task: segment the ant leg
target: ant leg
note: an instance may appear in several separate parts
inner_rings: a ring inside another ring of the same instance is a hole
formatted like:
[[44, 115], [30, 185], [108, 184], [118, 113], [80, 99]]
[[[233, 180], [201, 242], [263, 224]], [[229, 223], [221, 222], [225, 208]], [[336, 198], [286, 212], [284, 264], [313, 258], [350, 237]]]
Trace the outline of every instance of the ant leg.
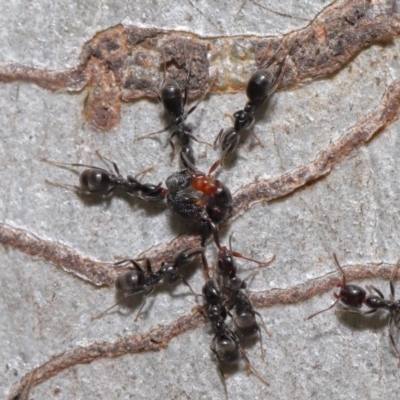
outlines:
[[216, 224], [211, 221], [208, 221], [209, 224], [211, 228], [214, 240], [216, 244], [218, 249], [222, 249], [221, 248], [219, 237], [219, 230]]
[[372, 285], [366, 285], [366, 289], [370, 291], [374, 291], [378, 294], [381, 299], [384, 299], [384, 296], [381, 291], [374, 286]]
[[152, 266], [150, 259], [146, 258], [145, 257], [146, 263], [146, 269], [149, 274], [153, 273]]
[[210, 274], [210, 270], [207, 259], [206, 258], [204, 250], [201, 254], [202, 261], [204, 273], [205, 273], [207, 280], [209, 280], [211, 279]]
[[217, 142], [221, 143], [222, 135], [224, 130], [222, 127], [221, 129], [216, 137], [214, 142], [213, 145], [215, 147], [217, 143]]
[[373, 314], [378, 311], [378, 309], [374, 309], [366, 311], [360, 311], [348, 309], [339, 309], [335, 311], [336, 314], [343, 313], [351, 313], [361, 315], [368, 315]]
[[217, 161], [213, 163], [213, 164], [210, 168], [208, 174], [209, 177], [218, 167], [222, 165], [221, 162], [221, 160], [217, 160]]
[[216, 355], [217, 359], [217, 363], [218, 371], [224, 387], [224, 391], [226, 396], [226, 399], [228, 399], [228, 393], [226, 383], [226, 379], [224, 374], [220, 365], [219, 357], [217, 352], [215, 349], [215, 344], [216, 336], [215, 336], [212, 343], [210, 347], [213, 352]]
[[66, 184], [56, 182], [45, 179], [45, 183], [50, 185], [52, 186], [64, 188], [72, 190], [77, 193], [79, 194], [86, 195], [90, 195], [91, 193], [92, 192], [82, 190], [79, 186]]
[[261, 266], [267, 266], [270, 264], [275, 260], [276, 256], [274, 254], [271, 259], [266, 262], [259, 261], [242, 255], [241, 253], [234, 251], [232, 251], [232, 238], [234, 233], [232, 232], [229, 237], [229, 250], [231, 255], [235, 257], [244, 259], [255, 263]]
[[147, 296], [148, 296], [153, 292], [154, 288], [154, 286], [152, 287], [145, 292], [147, 293], [144, 294], [142, 303], [134, 320], [136, 323], [139, 318], [142, 310], [146, 303]]
[[266, 262], [262, 262], [248, 257], [244, 256], [240, 253], [233, 251], [230, 253], [235, 257], [240, 258], [253, 262], [257, 264], [261, 267], [264, 267], [269, 265], [275, 260], [276, 256], [274, 254], [271, 259]]
[[[232, 122], [233, 124], [235, 121], [235, 115], [230, 114], [226, 113], [224, 113], [224, 117], [230, 118], [230, 119]], [[236, 113], [237, 112], [233, 113], [236, 114]]]
[[135, 138], [137, 139], [134, 140], [139, 141], [140, 141], [144, 139], [155, 135], [166, 131], [168, 130], [175, 125], [175, 121], [172, 122], [164, 128], [160, 130]]
[[391, 343], [395, 350], [399, 359], [398, 367], [400, 367], [400, 353], [396, 345], [392, 334], [393, 318], [393, 313], [391, 313], [389, 321], [389, 335]]
[[344, 287], [346, 284], [346, 280], [344, 271], [340, 265], [336, 255], [334, 252], [333, 255], [332, 253], [335, 263], [342, 275], [342, 284], [337, 286], [341, 287]]
[[265, 148], [265, 145], [263, 143], [253, 131], [251, 134], [253, 137], [254, 135], [254, 137], [258, 143], [261, 148]]
[[185, 168], [190, 170], [192, 171], [196, 171], [196, 167], [189, 159], [186, 153], [185, 152], [181, 152], [180, 154], [182, 163], [185, 167]]
[[100, 313], [95, 316], [91, 317], [91, 321], [93, 321], [97, 319], [99, 319], [109, 311], [115, 307], [123, 301], [127, 296], [125, 295], [122, 297], [115, 303], [110, 307]]
[[274, 81], [272, 86], [268, 92], [265, 100], [264, 101], [274, 93], [280, 84], [286, 71], [286, 68], [283, 68], [286, 63], [286, 61], [288, 57], [288, 54], [280, 64], [277, 71], [276, 72], [275, 77], [276, 75], [275, 81]]
[[119, 169], [116, 163], [116, 162], [113, 161], [109, 159], [104, 156], [103, 157], [97, 149], [95, 152], [95, 153], [104, 163], [108, 162], [112, 165], [113, 165], [115, 171], [120, 178], [121, 175]]
[[[65, 184], [56, 182], [45, 179], [45, 183], [46, 183], [53, 186], [64, 188], [72, 190], [78, 194], [81, 195], [91, 195], [101, 191], [102, 190], [98, 190], [86, 191], [79, 187], [80, 186]], [[111, 194], [115, 188], [114, 186], [111, 186], [109, 190], [101, 196], [103, 197], [107, 197], [110, 193]]]
[[163, 79], [159, 88], [159, 93], [158, 98], [161, 103], [161, 98], [160, 94], [166, 78], [167, 64], [164, 50], [163, 52], [164, 64], [163, 75]]
[[244, 360], [246, 364], [247, 369], [251, 371], [259, 380], [267, 386], [270, 386], [269, 382], [265, 380], [253, 366], [250, 361], [242, 347], [239, 344], [239, 348]]
[[198, 138], [191, 134], [187, 132], [186, 131], [186, 136], [193, 140], [194, 141], [198, 143], [204, 144], [210, 147], [213, 147], [213, 145], [207, 142], [199, 140]]
[[283, 45], [283, 41], [279, 46], [275, 53], [263, 64], [261, 65], [259, 69], [263, 69], [268, 67], [275, 58], [277, 54], [278, 54], [281, 49]]
[[390, 299], [393, 300], [394, 300], [395, 294], [394, 280], [397, 274], [398, 269], [400, 264], [400, 259], [399, 259], [395, 267], [392, 272], [390, 280], [390, 288], [391, 294]]
[[208, 93], [211, 87], [208, 87], [208, 89], [206, 91], [200, 98], [196, 103], [195, 105], [191, 107], [187, 113], [186, 112], [185, 117], [189, 116], [197, 107], [204, 99]]
[[136, 270], [140, 272], [144, 272], [140, 265], [139, 263], [138, 265], [138, 261], [147, 260], [146, 258], [142, 258], [135, 260], [131, 259], [127, 259], [121, 260], [113, 264], [114, 266], [118, 266], [127, 267], [127, 268]]
[[39, 161], [44, 162], [45, 162], [52, 165], [64, 167], [82, 167], [86, 168], [93, 169], [109, 174], [111, 172], [102, 168], [91, 165], [84, 164], [80, 163], [69, 163], [59, 162], [51, 160], [44, 158], [43, 158]]
[[168, 139], [170, 145], [172, 149], [171, 160], [171, 164], [172, 162], [174, 157], [175, 151], [175, 145], [172, 139], [177, 133], [177, 131], [175, 131], [171, 133]]
[[145, 175], [145, 174], [154, 170], [154, 167], [152, 166], [150, 167], [149, 167], [134, 175], [134, 178], [138, 178], [137, 177]]
[[191, 286], [187, 281], [182, 275], [172, 275], [171, 277], [170, 275], [169, 283], [170, 285], [174, 285], [176, 284], [180, 281], [188, 287], [194, 296], [198, 297], [198, 293], [195, 292]]
[[260, 313], [254, 310], [254, 312], [260, 319], [262, 323], [263, 327], [264, 330], [269, 337], [272, 337], [272, 335], [267, 328], [267, 327]]
[[188, 72], [185, 85], [184, 92], [183, 109], [186, 105], [188, 96], [188, 88], [190, 79], [192, 60], [192, 55], [191, 53], [189, 61], [189, 65]]
[[327, 308], [317, 312], [311, 315], [306, 318], [305, 319], [305, 320], [309, 320], [313, 318], [317, 315], [329, 310], [336, 306], [336, 304], [340, 301], [339, 297], [332, 305]]
[[[259, 334], [260, 345], [261, 351], [261, 359], [264, 363], [265, 361], [265, 354], [262, 338], [261, 330], [259, 329], [258, 328]], [[267, 332], [269, 333], [268, 330]]]

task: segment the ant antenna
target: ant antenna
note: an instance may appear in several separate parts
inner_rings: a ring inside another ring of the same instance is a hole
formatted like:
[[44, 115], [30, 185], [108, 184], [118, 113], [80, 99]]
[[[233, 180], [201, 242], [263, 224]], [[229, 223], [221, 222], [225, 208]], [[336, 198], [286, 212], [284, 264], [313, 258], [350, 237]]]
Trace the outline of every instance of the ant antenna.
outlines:
[[[337, 257], [335, 253], [332, 254], [337, 267], [342, 275], [342, 283], [337, 285], [339, 287], [344, 287], [346, 284], [346, 280], [344, 272], [338, 261]], [[339, 296], [338, 296], [335, 302], [332, 304], [327, 308], [317, 312], [307, 317], [305, 320], [309, 320], [322, 313], [331, 309], [336, 306], [337, 303], [341, 300]]]
[[126, 296], [125, 296], [123, 297], [122, 297], [113, 305], [102, 312], [98, 314], [95, 316], [91, 317], [91, 321], [93, 321], [97, 319], [99, 319], [109, 311], [115, 307], [123, 301]]

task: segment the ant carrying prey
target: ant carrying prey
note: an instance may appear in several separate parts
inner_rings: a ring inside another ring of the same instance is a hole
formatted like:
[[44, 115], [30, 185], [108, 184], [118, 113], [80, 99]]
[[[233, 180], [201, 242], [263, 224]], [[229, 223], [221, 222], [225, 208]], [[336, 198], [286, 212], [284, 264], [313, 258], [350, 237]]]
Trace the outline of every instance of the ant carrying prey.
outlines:
[[[395, 300], [395, 291], [394, 282], [400, 263], [400, 259], [397, 263], [392, 272], [390, 280], [390, 298], [387, 300], [379, 289], [372, 285], [367, 285], [366, 289], [377, 294], [367, 294], [366, 290], [357, 285], [351, 284], [347, 284], [345, 274], [338, 261], [336, 254], [333, 253], [335, 263], [342, 276], [342, 282], [337, 285], [340, 289], [339, 293], [334, 293], [336, 301], [327, 308], [311, 315], [306, 318], [308, 320], [322, 313], [331, 309], [340, 302], [346, 307], [338, 312], [348, 312], [363, 315], [368, 315], [373, 314], [379, 310], [384, 310], [388, 311], [390, 315], [389, 320], [389, 337], [392, 345], [396, 352], [399, 359], [399, 367], [400, 365], [400, 353], [394, 340], [392, 332], [393, 326], [400, 329], [400, 300]], [[369, 310], [360, 311], [364, 304]]]
[[219, 240], [219, 232], [218, 225], [225, 221], [232, 209], [232, 196], [229, 188], [220, 181], [210, 176], [220, 164], [218, 160], [210, 169], [208, 174], [196, 170], [194, 166], [189, 163], [189, 168], [181, 171], [176, 172], [169, 176], [166, 181], [166, 185], [168, 189], [167, 199], [167, 203], [175, 213], [186, 219], [189, 219], [199, 223], [203, 247], [210, 233], [212, 233], [217, 247], [221, 248]]

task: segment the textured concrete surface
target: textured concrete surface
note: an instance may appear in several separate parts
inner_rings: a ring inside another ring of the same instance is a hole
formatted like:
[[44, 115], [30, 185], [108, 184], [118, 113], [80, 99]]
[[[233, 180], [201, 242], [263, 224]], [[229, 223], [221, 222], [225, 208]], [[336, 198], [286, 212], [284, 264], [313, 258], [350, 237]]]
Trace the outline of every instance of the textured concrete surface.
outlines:
[[[85, 256], [112, 262], [115, 256], [136, 257], [146, 249], [174, 238], [182, 230], [171, 215], [130, 203], [121, 195], [108, 202], [85, 202], [71, 191], [46, 185], [44, 179], [75, 184], [76, 174], [40, 162], [41, 158], [100, 165], [93, 151], [97, 150], [117, 162], [123, 174], [140, 171], [152, 165], [155, 170], [146, 177], [158, 183], [177, 168], [170, 165], [165, 133], [157, 139], [133, 143], [133, 138], [160, 128], [165, 123], [160, 105], [144, 100], [123, 106], [120, 126], [111, 132], [98, 133], [84, 122], [81, 111], [85, 94], [55, 94], [27, 83], [0, 84], [0, 157], [3, 175], [0, 190], [0, 220], [44, 238], [66, 244]], [[275, 288], [285, 288], [335, 270], [331, 252], [336, 251], [342, 263], [395, 262], [399, 252], [399, 121], [339, 165], [328, 177], [284, 199], [268, 204], [258, 204], [234, 222], [226, 233], [235, 232], [235, 249], [262, 260], [276, 254], [276, 261], [254, 279], [250, 290], [259, 291]], [[370, 320], [337, 317], [332, 311], [305, 323], [304, 317], [332, 303], [332, 292], [303, 304], [259, 310], [273, 336], [264, 338], [266, 361], [262, 363], [258, 344], [249, 350], [249, 358], [272, 385], [267, 389], [254, 377], [240, 371], [227, 378], [229, 399], [321, 399], [396, 398], [400, 385], [398, 363], [388, 338], [387, 319], [383, 313]], [[0, 393], [4, 397], [19, 378], [57, 353], [86, 344], [114, 339], [168, 322], [192, 309], [194, 300], [183, 287], [176, 288], [174, 297], [164, 290], [148, 303], [146, 315], [134, 324], [132, 310], [123, 308], [91, 323], [90, 318], [116, 301], [113, 289], [98, 289], [54, 266], [0, 246], [1, 305], [0, 322]], [[307, 25], [306, 21], [274, 14], [248, 1], [215, 1], [211, 7], [206, 1], [153, 2], [129, 1], [71, 3], [37, 0], [29, 2], [9, 1], [0, 5], [0, 62], [17, 62], [59, 70], [75, 65], [83, 44], [99, 31], [120, 22], [197, 32], [202, 35], [241, 34], [277, 35]], [[248, 139], [249, 152], [241, 151], [235, 167], [219, 176], [234, 191], [258, 177], [274, 177], [305, 163], [378, 104], [388, 84], [400, 75], [398, 60], [400, 41], [366, 49], [335, 75], [274, 95], [267, 113], [258, 121], [255, 130], [266, 146], [261, 148]], [[160, 398], [223, 399], [223, 389], [209, 346], [213, 336], [208, 324], [173, 340], [166, 351], [102, 360], [70, 369], [31, 390], [31, 399], [155, 399]], [[245, 94], [210, 96], [190, 118], [203, 140], [212, 142], [220, 128], [231, 122], [223, 115], [244, 107]], [[289, 0], [269, 5], [295, 17], [311, 19], [328, 3], [304, 1], [301, 7]], [[206, 156], [198, 161], [205, 169], [218, 155], [201, 145], [197, 148]], [[190, 277], [191, 284], [200, 293], [204, 278], [199, 270]], [[371, 281], [387, 295], [390, 287], [387, 281]]]

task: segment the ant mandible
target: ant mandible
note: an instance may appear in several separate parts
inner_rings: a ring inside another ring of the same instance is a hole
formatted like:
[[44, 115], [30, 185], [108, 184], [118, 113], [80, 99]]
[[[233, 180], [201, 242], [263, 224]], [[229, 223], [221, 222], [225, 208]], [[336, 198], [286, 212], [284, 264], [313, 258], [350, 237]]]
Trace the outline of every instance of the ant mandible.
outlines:
[[172, 119], [171, 123], [161, 130], [139, 137], [136, 140], [138, 141], [166, 131], [173, 127], [176, 129], [169, 135], [169, 142], [172, 149], [172, 153], [171, 160], [175, 152], [175, 145], [172, 139], [176, 136], [181, 147], [180, 154], [180, 160], [183, 166], [187, 169], [186, 159], [193, 165], [195, 161], [193, 149], [190, 144], [190, 139], [200, 143], [209, 145], [209, 143], [201, 141], [191, 134], [191, 129], [186, 122], [187, 117], [194, 111], [207, 94], [208, 90], [204, 93], [197, 103], [193, 106], [185, 113], [185, 108], [188, 98], [188, 90], [191, 71], [191, 66], [192, 58], [190, 58], [188, 72], [185, 87], [183, 92], [176, 81], [172, 79], [166, 79], [166, 61], [164, 64], [164, 75], [160, 92], [158, 96], [159, 101], [162, 102], [165, 112], [170, 115]]
[[[158, 271], [153, 271], [152, 265], [150, 259], [140, 259], [136, 260], [130, 259], [122, 260], [114, 264], [120, 266], [127, 266], [131, 269], [117, 278], [115, 285], [117, 290], [122, 292], [123, 296], [115, 304], [91, 319], [93, 320], [99, 318], [121, 302], [125, 298], [139, 293], [143, 293], [143, 300], [139, 310], [134, 320], [137, 321], [146, 302], [146, 298], [153, 292], [155, 288], [162, 280], [166, 279], [170, 285], [174, 285], [181, 281], [189, 288], [194, 295], [197, 295], [183, 276], [179, 273], [180, 269], [192, 262], [200, 254], [204, 260], [204, 247], [198, 247], [185, 250], [178, 254], [172, 263], [163, 263]], [[146, 269], [144, 270], [137, 261], [146, 261]]]
[[[79, 194], [86, 195], [90, 195], [97, 194], [103, 197], [107, 197], [118, 187], [122, 188], [129, 196], [141, 199], [147, 202], [165, 202], [166, 192], [161, 186], [161, 184], [142, 184], [136, 177], [129, 175], [125, 178], [122, 176], [116, 163], [101, 155], [97, 150], [96, 155], [105, 162], [112, 163], [115, 173], [111, 172], [99, 167], [78, 163], [65, 163], [52, 161], [44, 158], [40, 160], [57, 166], [78, 167], [87, 168], [81, 172], [79, 178], [79, 186], [74, 185], [62, 184], [46, 180], [46, 182], [50, 184], [67, 188], [71, 188]], [[152, 169], [150, 168], [136, 175], [137, 177]]]
[[[390, 299], [385, 299], [381, 291], [372, 285], [367, 285], [366, 290], [373, 291], [378, 295], [369, 295], [362, 287], [352, 284], [347, 284], [344, 272], [338, 261], [336, 254], [333, 253], [335, 263], [342, 275], [342, 282], [337, 285], [340, 289], [339, 293], [333, 293], [336, 300], [332, 305], [325, 309], [317, 312], [307, 317], [306, 320], [308, 320], [323, 312], [331, 310], [339, 301], [347, 307], [339, 311], [346, 312], [350, 312], [363, 315], [367, 315], [372, 314], [381, 309], [387, 310], [390, 314], [389, 323], [389, 335], [391, 343], [396, 352], [399, 359], [399, 367], [400, 365], [400, 353], [395, 343], [392, 332], [392, 327], [395, 326], [400, 329], [400, 300], [395, 300], [395, 291], [394, 282], [400, 263], [400, 259], [397, 263], [392, 272], [390, 280]], [[366, 311], [361, 311], [363, 304], [370, 309]]]

